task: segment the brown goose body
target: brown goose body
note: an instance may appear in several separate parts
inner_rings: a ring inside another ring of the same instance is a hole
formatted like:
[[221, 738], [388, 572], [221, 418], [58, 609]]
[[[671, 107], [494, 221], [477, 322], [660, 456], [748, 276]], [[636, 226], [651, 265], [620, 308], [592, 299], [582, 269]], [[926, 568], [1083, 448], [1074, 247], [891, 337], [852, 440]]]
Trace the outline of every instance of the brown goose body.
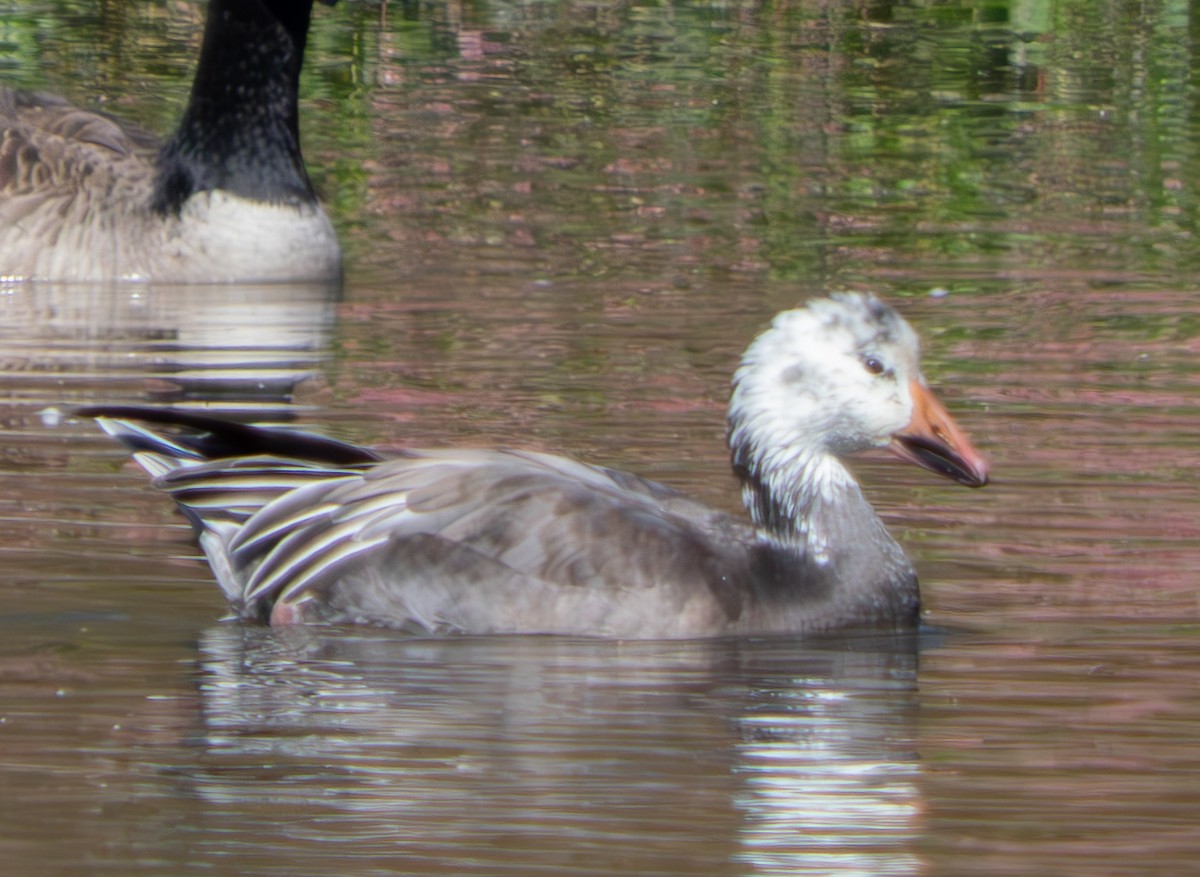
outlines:
[[[748, 349], [735, 381], [730, 410], [730, 442], [751, 519], [733, 517], [637, 475], [528, 451], [457, 449], [403, 451], [392, 457], [291, 431], [242, 426], [179, 411], [101, 407], [83, 410], [134, 450], [139, 461], [192, 519], [219, 583], [239, 615], [276, 624], [316, 621], [373, 623], [422, 632], [551, 633], [643, 638], [810, 632], [865, 625], [905, 628], [916, 623], [919, 597], [915, 572], [839, 458], [849, 451], [893, 442], [901, 456], [974, 487], [987, 482], [986, 465], [914, 371], [916, 338], [895, 312], [868, 296], [842, 296], [782, 314]], [[171, 434], [133, 423], [133, 419], [175, 427]]]
[[297, 119], [297, 89], [312, 0], [212, 0], [202, 51], [189, 105], [174, 135], [165, 144], [104, 114], [78, 108], [55, 96], [0, 89], [0, 278], [66, 281], [148, 280], [174, 283], [337, 279], [342, 269], [337, 237], [311, 186], [300, 153]]

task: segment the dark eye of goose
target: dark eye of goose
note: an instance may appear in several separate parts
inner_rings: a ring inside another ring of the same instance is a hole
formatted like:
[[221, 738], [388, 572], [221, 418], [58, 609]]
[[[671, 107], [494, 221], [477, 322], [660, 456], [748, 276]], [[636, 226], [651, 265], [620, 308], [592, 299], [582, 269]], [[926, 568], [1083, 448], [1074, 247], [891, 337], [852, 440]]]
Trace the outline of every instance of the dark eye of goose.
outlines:
[[866, 356], [863, 361], [865, 369], [872, 375], [880, 375], [884, 373], [885, 367], [881, 360], [874, 356]]

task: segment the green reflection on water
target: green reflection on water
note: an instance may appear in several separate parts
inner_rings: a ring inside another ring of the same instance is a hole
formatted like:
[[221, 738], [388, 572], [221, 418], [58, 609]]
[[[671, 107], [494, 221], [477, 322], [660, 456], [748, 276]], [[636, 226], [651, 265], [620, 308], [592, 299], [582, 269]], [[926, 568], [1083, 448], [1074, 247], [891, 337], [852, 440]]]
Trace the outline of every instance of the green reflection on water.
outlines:
[[[742, 272], [818, 286], [860, 283], [890, 269], [950, 275], [1043, 267], [1171, 276], [1196, 264], [1195, 28], [1187, 2], [1165, 2], [1132, 9], [1119, 2], [1013, 2], [933, 3], [704, 3], [346, 4], [316, 10], [304, 82], [306, 146], [315, 181], [333, 207], [354, 263], [385, 267], [394, 249], [378, 249], [382, 236], [428, 262], [445, 249], [477, 248], [504, 269], [567, 278], [602, 278], [672, 269], [672, 283]], [[0, 25], [0, 71], [15, 85], [52, 88], [156, 130], [168, 131], [185, 98], [204, 13], [199, 4], [49, 2], [7, 11]]]

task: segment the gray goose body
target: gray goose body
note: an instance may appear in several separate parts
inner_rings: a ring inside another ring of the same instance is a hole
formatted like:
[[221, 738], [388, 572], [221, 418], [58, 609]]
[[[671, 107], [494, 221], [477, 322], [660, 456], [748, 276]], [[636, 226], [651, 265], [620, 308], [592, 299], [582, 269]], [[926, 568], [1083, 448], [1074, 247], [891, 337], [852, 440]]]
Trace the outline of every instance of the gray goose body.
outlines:
[[[918, 368], [916, 335], [893, 310], [870, 296], [843, 295], [780, 314], [749, 348], [736, 375], [730, 406], [730, 445], [751, 520], [730, 516], [639, 476], [544, 454], [513, 450], [406, 450], [390, 456], [304, 434], [239, 425], [180, 411], [99, 406], [82, 411], [134, 450], [138, 461], [190, 516], [221, 587], [240, 616], [280, 624], [316, 621], [373, 623], [421, 632], [552, 633], [641, 638], [812, 632], [864, 625], [905, 628], [916, 624], [919, 596], [915, 572], [840, 459], [855, 450], [891, 444], [902, 457], [973, 487], [987, 483], [987, 466], [927, 388]], [[173, 426], [170, 433], [133, 422]]]
[[174, 135], [164, 144], [103, 114], [82, 110], [54, 96], [0, 89], [0, 278], [64, 281], [143, 280], [182, 283], [336, 280], [341, 275], [341, 254], [336, 235], [311, 186], [300, 153], [297, 117], [297, 88], [313, 0], [212, 0], [201, 55], [188, 106]]

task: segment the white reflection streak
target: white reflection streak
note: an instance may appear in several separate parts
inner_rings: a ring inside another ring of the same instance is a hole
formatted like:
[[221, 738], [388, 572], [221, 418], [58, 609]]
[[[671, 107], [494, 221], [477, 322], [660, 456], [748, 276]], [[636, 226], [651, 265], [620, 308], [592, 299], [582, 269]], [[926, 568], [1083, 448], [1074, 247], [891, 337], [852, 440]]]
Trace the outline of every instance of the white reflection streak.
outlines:
[[141, 382], [162, 402], [215, 402], [230, 407], [270, 410], [288, 406], [295, 387], [315, 373], [327, 352], [338, 289], [334, 284], [200, 285], [0, 283], [0, 343], [9, 362], [16, 363], [28, 396], [39, 392], [38, 379], [49, 385], [40, 391], [58, 397], [46, 401], [75, 403], [70, 394], [86, 395], [89, 401], [124, 401]]
[[741, 842], [748, 874], [816, 874], [846, 877], [917, 874], [923, 865], [911, 848], [917, 834], [920, 810], [916, 763], [886, 759], [889, 743], [885, 727], [860, 715], [848, 716], [828, 703], [847, 699], [840, 692], [806, 697], [803, 712], [745, 716], [740, 723], [748, 741], [739, 747], [738, 771], [744, 776], [745, 790], [736, 803], [745, 813]]

